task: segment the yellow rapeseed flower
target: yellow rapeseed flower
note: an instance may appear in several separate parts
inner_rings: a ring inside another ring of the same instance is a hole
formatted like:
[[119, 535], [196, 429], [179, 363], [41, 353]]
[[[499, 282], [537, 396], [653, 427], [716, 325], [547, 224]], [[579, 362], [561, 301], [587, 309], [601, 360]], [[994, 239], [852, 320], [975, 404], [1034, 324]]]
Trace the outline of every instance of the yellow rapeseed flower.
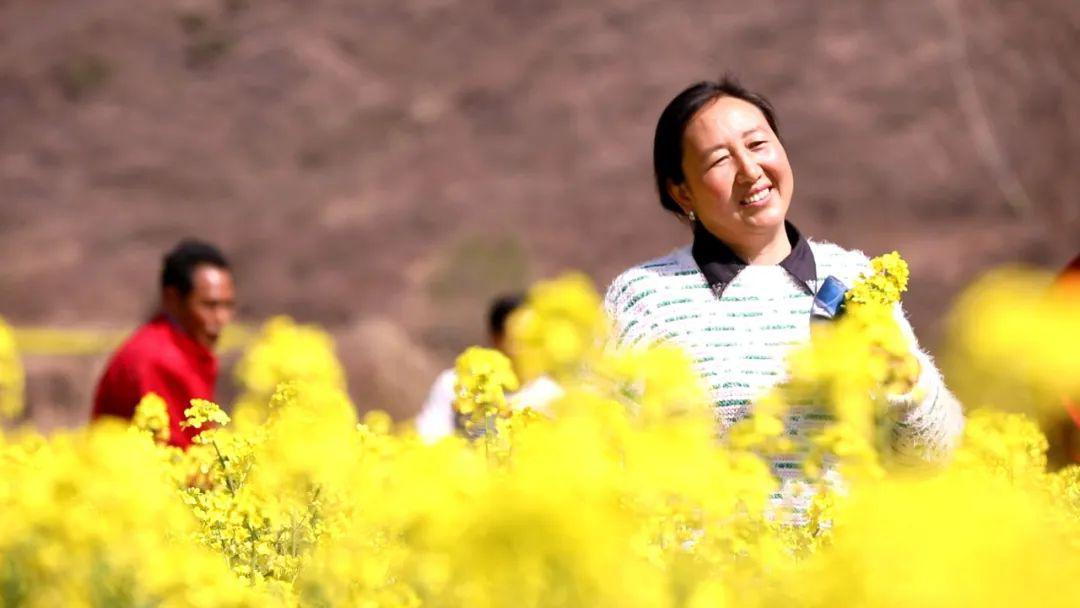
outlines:
[[170, 436], [170, 421], [166, 404], [163, 398], [151, 392], [144, 395], [136, 407], [132, 421], [132, 425], [139, 430], [147, 432], [158, 442], [163, 444], [168, 443]]
[[607, 324], [602, 309], [600, 297], [588, 277], [579, 273], [569, 273], [553, 280], [539, 282], [529, 290], [525, 303], [509, 317], [507, 329], [509, 349], [521, 378], [528, 381], [545, 374], [559, 380], [577, 373], [580, 365], [587, 363], [602, 343]]
[[192, 399], [190, 407], [186, 408], [184, 411], [185, 420], [180, 423], [181, 426], [187, 428], [200, 428], [209, 423], [223, 426], [229, 424], [230, 418], [217, 404], [203, 399]]
[[907, 263], [898, 252], [894, 251], [871, 259], [872, 274], [862, 274], [854, 286], [844, 295], [848, 304], [878, 304], [888, 306], [894, 305], [900, 301], [902, 292], [906, 292], [909, 278], [909, 269]]

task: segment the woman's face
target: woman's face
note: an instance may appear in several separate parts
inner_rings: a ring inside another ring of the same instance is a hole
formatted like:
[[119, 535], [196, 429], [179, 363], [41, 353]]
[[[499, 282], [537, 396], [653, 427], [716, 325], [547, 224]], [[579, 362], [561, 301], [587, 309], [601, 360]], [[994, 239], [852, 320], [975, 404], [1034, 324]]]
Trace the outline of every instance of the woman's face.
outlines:
[[702, 108], [689, 122], [683, 137], [683, 168], [685, 179], [684, 184], [668, 184], [672, 195], [685, 212], [693, 211], [699, 220], [713, 235], [730, 244], [738, 244], [773, 237], [778, 231], [783, 232], [783, 225], [793, 190], [793, 175], [784, 149], [762, 112], [752, 104], [738, 98], [721, 97]]

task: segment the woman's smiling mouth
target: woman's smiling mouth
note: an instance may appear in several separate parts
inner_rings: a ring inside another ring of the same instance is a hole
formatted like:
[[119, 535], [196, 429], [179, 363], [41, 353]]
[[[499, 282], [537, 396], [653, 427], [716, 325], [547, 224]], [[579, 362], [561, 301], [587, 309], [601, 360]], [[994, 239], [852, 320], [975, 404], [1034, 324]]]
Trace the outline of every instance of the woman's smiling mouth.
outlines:
[[760, 188], [753, 191], [740, 201], [740, 205], [745, 206], [750, 206], [759, 204], [768, 199], [772, 192], [773, 188], [771, 185], [766, 187]]

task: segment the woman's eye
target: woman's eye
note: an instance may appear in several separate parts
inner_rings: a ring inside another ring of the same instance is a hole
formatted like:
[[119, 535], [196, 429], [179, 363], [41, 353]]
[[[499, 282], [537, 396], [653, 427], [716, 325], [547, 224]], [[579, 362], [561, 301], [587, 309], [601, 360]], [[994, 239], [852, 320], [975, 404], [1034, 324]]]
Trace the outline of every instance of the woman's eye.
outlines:
[[758, 140], [760, 141], [754, 141], [750, 143], [749, 148], [752, 149], [757, 149], [765, 145], [767, 142], [763, 140]]
[[710, 166], [710, 167], [714, 167], [719, 165], [729, 160], [730, 156], [724, 156], [715, 160]]

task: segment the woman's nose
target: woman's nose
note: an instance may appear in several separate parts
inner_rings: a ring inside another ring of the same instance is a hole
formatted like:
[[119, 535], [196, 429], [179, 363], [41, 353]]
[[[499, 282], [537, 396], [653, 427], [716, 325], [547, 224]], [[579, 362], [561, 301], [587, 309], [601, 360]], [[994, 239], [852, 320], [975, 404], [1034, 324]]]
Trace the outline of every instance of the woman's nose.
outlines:
[[738, 171], [736, 177], [737, 180], [743, 183], [752, 184], [758, 181], [763, 173], [761, 167], [756, 161], [752, 155], [748, 154], [739, 155], [737, 165]]

